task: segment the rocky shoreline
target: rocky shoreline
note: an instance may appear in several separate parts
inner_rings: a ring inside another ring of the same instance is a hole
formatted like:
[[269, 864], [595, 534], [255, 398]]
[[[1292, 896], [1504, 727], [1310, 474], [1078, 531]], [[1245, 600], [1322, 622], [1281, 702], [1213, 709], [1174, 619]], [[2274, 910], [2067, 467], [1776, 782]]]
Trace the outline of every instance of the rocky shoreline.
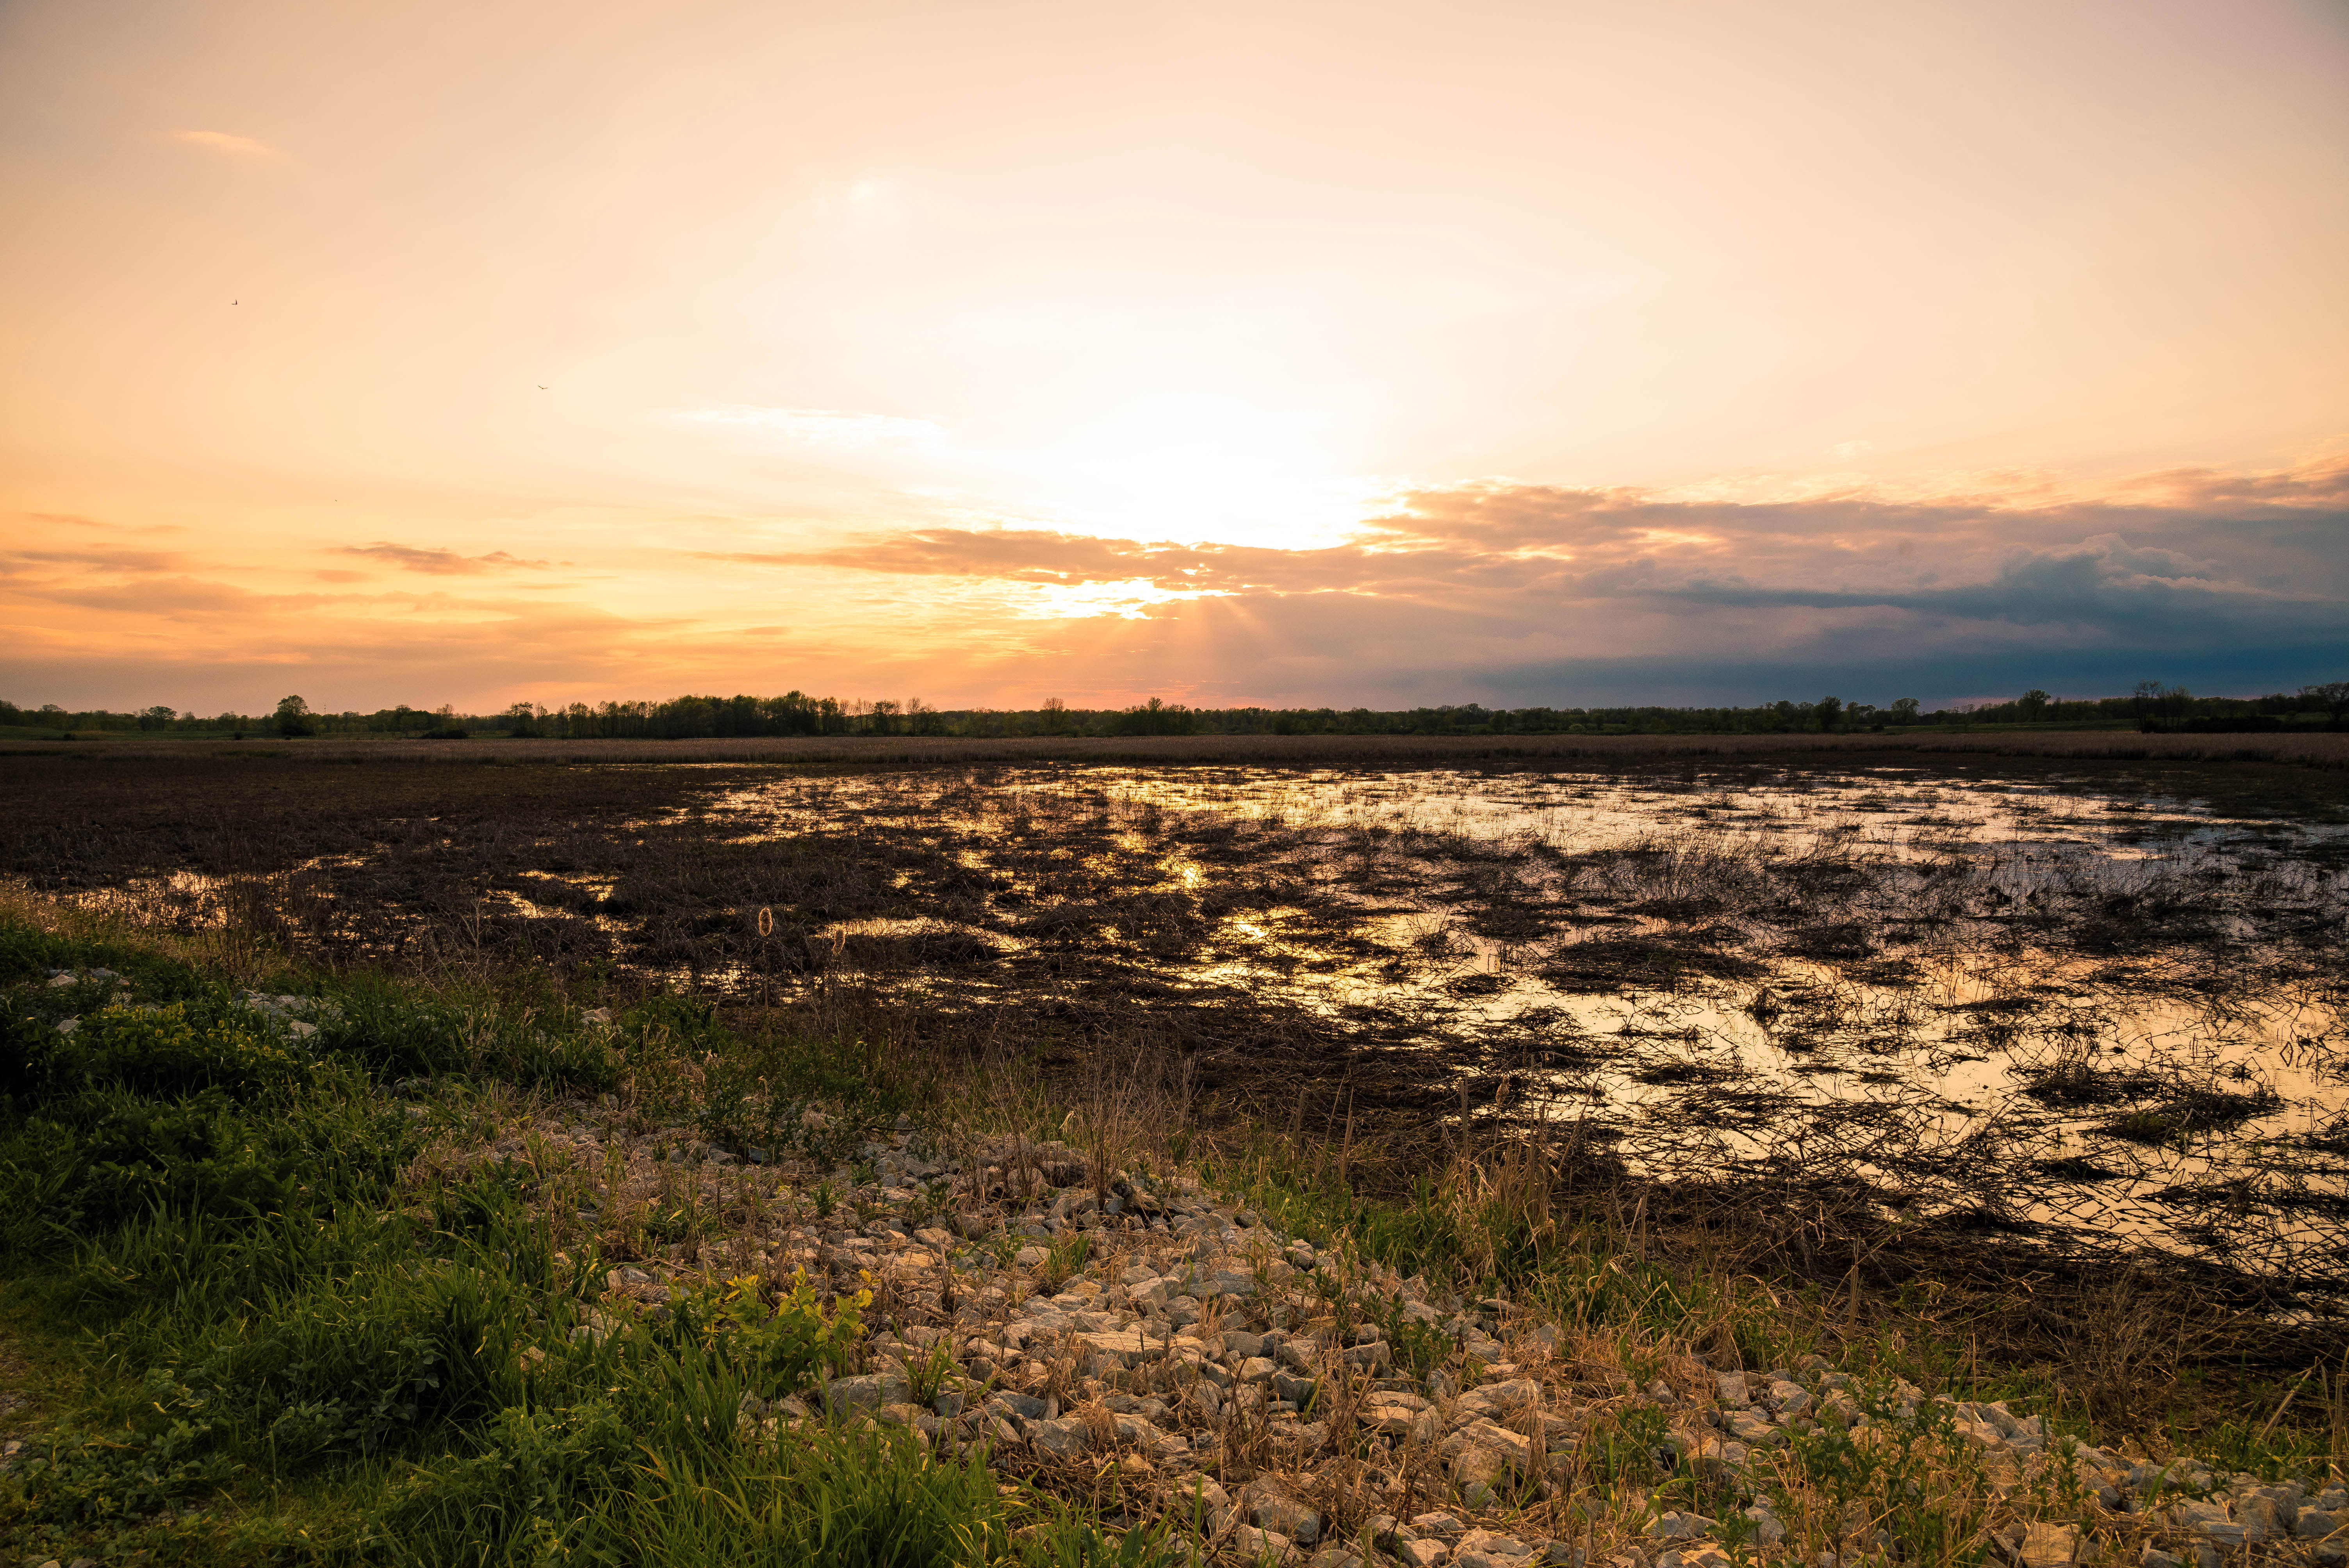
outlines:
[[[802, 1274], [830, 1293], [872, 1292], [861, 1369], [802, 1392], [744, 1398], [742, 1439], [769, 1442], [808, 1422], [894, 1425], [1044, 1484], [1112, 1480], [1128, 1524], [1173, 1513], [1217, 1559], [1309, 1563], [1315, 1568], [1513, 1568], [1539, 1563], [1613, 1568], [1723, 1568], [1762, 1559], [1837, 1568], [1915, 1557], [1900, 1510], [1930, 1502], [1971, 1531], [1954, 1555], [1987, 1549], [2026, 1568], [2135, 1559], [2145, 1568], [2214, 1568], [2237, 1561], [2349, 1563], [2349, 1501], [2337, 1479], [2220, 1474], [2187, 1457], [2107, 1451], [2049, 1434], [2043, 1418], [1848, 1376], [1815, 1356], [1794, 1367], [1744, 1369], [1668, 1346], [1628, 1346], [1499, 1297], [1473, 1301], [1288, 1235], [1194, 1179], [1097, 1171], [1079, 1150], [1018, 1138], [979, 1140], [949, 1152], [905, 1124], [827, 1167], [752, 1148], [738, 1158], [676, 1127], [632, 1136], [582, 1105], [474, 1152], [601, 1176], [578, 1221], [594, 1228], [655, 1199], [739, 1217], [716, 1234], [608, 1271], [583, 1336], [600, 1338], [631, 1315], [664, 1315], [674, 1295], [753, 1273], [780, 1284]], [[1815, 1480], [1824, 1465], [1884, 1465], [1897, 1453], [1909, 1503], [1844, 1497]]]

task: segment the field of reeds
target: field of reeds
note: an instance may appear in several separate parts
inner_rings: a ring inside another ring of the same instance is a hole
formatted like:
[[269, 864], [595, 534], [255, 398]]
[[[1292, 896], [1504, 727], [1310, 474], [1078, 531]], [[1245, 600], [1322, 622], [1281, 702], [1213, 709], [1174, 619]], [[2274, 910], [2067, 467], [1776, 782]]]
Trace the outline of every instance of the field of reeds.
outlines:
[[[543, 1398], [522, 1353], [578, 1326], [543, 1218], [458, 1167], [420, 1169], [421, 1130], [514, 1128], [559, 1102], [750, 1148], [818, 1098], [864, 1128], [910, 1121], [1063, 1139], [1096, 1168], [1198, 1171], [1296, 1233], [1463, 1294], [1537, 1302], [1615, 1267], [1656, 1282], [1644, 1299], [1607, 1298], [1616, 1355], [1729, 1345], [1752, 1367], [1809, 1353], [1969, 1397], [2011, 1397], [2081, 1436], [2276, 1475], [2342, 1445], [2343, 855], [2323, 766], [2178, 757], [1878, 757], [1831, 737], [1830, 757], [1674, 749], [1445, 755], [1278, 770], [1214, 752], [1150, 768], [1129, 741], [1075, 769], [937, 756], [922, 765], [383, 767], [377, 753], [153, 751], [2, 758], [16, 812], [0, 844], [19, 894], [11, 979], [47, 1015], [98, 1002], [44, 977], [105, 965], [134, 977], [140, 1006], [180, 1006], [189, 1041], [79, 1059], [72, 1101], [11, 1088], [9, 1289], [22, 1430], [96, 1433], [7, 1505], [26, 1551], [102, 1537], [167, 1556], [523, 1561], [536, 1520], [604, 1519], [615, 1541], [655, 1491], [584, 1480], [602, 1469], [673, 1478], [735, 1387], [658, 1335]], [[936, 1534], [884, 1561], [1096, 1561], [1102, 1498], [1060, 1486], [1025, 1491], [839, 1433], [710, 1484], [787, 1499], [776, 1532], [888, 1517]], [[246, 985], [332, 1002], [331, 1051], [281, 1058], [230, 1007]], [[623, 1051], [579, 1021], [598, 1007], [663, 1020]]]

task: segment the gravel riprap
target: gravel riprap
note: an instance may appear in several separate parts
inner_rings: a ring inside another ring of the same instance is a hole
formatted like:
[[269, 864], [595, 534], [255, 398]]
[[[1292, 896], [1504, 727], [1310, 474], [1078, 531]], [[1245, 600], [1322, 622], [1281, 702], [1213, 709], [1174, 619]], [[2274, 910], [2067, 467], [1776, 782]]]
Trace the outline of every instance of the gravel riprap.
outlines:
[[[1611, 1568], [1718, 1568], [1758, 1559], [1835, 1568], [1897, 1560], [1905, 1522], [1884, 1500], [1838, 1502], [1815, 1478], [1836, 1461], [1904, 1465], [1914, 1490], [2000, 1555], [2029, 1568], [2136, 1557], [2144, 1568], [2211, 1568], [2250, 1559], [2344, 1563], [2349, 1506], [2335, 1477], [2268, 1483], [2177, 1457], [2107, 1451], [2049, 1434], [2044, 1418], [1849, 1376], [1820, 1358], [1757, 1370], [1561, 1323], [1500, 1297], [1472, 1300], [1288, 1234], [1192, 1177], [1096, 1171], [1080, 1150], [1012, 1136], [938, 1146], [909, 1127], [854, 1142], [830, 1136], [829, 1161], [779, 1150], [724, 1151], [679, 1126], [632, 1133], [609, 1109], [543, 1107], [486, 1142], [450, 1132], [425, 1162], [445, 1173], [486, 1161], [529, 1163], [559, 1239], [626, 1252], [630, 1215], [698, 1214], [702, 1233], [609, 1269], [583, 1336], [602, 1337], [633, 1316], [665, 1315], [676, 1295], [756, 1274], [781, 1287], [801, 1274], [829, 1296], [871, 1291], [859, 1369], [808, 1388], [745, 1397], [740, 1440], [769, 1442], [808, 1422], [895, 1424], [957, 1452], [977, 1445], [1005, 1476], [1115, 1500], [1128, 1522], [1175, 1513], [1216, 1559], [1307, 1562], [1322, 1568], [1387, 1559], [1421, 1568], [1606, 1563]], [[826, 1117], [810, 1109], [802, 1130], [825, 1144]]]

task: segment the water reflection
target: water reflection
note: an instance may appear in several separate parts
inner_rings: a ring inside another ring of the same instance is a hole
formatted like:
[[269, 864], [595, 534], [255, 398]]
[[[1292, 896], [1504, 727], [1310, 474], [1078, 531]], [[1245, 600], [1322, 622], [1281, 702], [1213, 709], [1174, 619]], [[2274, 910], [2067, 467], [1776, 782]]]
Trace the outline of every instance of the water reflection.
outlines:
[[1390, 1119], [1465, 1119], [1573, 1139], [1644, 1172], [1772, 1183], [1790, 1194], [1835, 1194], [1920, 1221], [1960, 1213], [2083, 1250], [2124, 1238], [2273, 1279], [2343, 1281], [2349, 1179], [2344, 1014], [2349, 840], [2342, 829], [2238, 817], [2087, 779], [2003, 780], [1891, 768], [1831, 772], [1742, 767], [1637, 779], [1613, 774], [1092, 768], [944, 769], [822, 776], [725, 767], [680, 770], [667, 810], [635, 793], [606, 820], [365, 822], [376, 847], [299, 859], [253, 879], [141, 872], [101, 894], [160, 906], [190, 925], [276, 912], [288, 938], [386, 963], [497, 945], [554, 963], [593, 963], [756, 1004], [842, 980], [907, 999], [907, 1016], [986, 1018], [1003, 1037], [1082, 1050], [1116, 1037], [1174, 1052], [1241, 1092], [1346, 1095]]
[[[1089, 924], [1089, 940], [1171, 985], [1290, 1004], [1340, 1021], [1381, 1020], [1482, 1086], [1462, 1115], [1579, 1125], [1651, 1173], [1857, 1171], [1888, 1211], [1920, 1219], [1959, 1210], [2081, 1249], [2120, 1236], [2280, 1278], [2336, 1277], [2349, 1200], [2339, 982], [2303, 960], [2339, 952], [2341, 830], [2218, 817], [2189, 801], [2116, 796], [2071, 783], [1953, 780], [1898, 769], [1716, 785], [1560, 776], [1098, 769], [998, 773], [983, 789], [922, 794], [871, 780], [769, 783], [719, 792], [707, 810], [747, 840], [892, 825], [981, 845], [1015, 842], [1033, 822], [1085, 819], [1102, 830], [1092, 875], [1125, 893], [1180, 892], [1206, 915], [1195, 940], [1157, 954], [1096, 902], [1054, 896], [1012, 856], [975, 852], [1022, 890], [972, 923], [999, 943]], [[1215, 912], [1217, 878], [1259, 882], [1275, 867], [1311, 898]], [[965, 975], [952, 983], [974, 1005], [1015, 995], [1020, 977]]]

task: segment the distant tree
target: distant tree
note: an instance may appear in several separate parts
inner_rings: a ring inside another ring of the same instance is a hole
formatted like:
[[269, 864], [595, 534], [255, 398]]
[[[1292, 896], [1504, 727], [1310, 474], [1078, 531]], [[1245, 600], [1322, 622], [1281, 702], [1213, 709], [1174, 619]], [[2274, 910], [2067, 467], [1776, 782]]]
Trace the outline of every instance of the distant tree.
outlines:
[[1056, 696], [1045, 699], [1040, 707], [1043, 727], [1047, 734], [1063, 734], [1069, 729], [1070, 720], [1067, 707], [1063, 699]]
[[2034, 688], [2022, 695], [2016, 705], [2021, 719], [2026, 723], [2037, 723], [2044, 717], [2052, 700], [2049, 693]]
[[870, 712], [870, 731], [876, 735], [889, 735], [895, 733], [896, 717], [899, 711], [899, 704], [893, 700], [873, 702]]
[[178, 715], [170, 706], [156, 706], [141, 710], [137, 717], [138, 727], [143, 730], [154, 730], [167, 728]]
[[2327, 713], [2332, 726], [2339, 728], [2349, 715], [2349, 679], [2305, 686], [2301, 688], [2299, 696], [2321, 706]]
[[[1118, 733], [1133, 735], [1165, 735], [1192, 733], [1195, 724], [1194, 715], [1183, 705], [1166, 705], [1162, 698], [1153, 697], [1145, 704], [1128, 708], [1117, 717], [1114, 727]], [[1295, 726], [1288, 723], [1288, 716], [1284, 714], [1276, 718], [1275, 733], [1293, 733]]]
[[2137, 683], [2133, 689], [2130, 699], [2133, 715], [2141, 720], [2153, 717], [2158, 712], [2165, 691], [2162, 684], [2156, 680], [2145, 680]]
[[273, 717], [273, 726], [281, 736], [288, 738], [314, 734], [315, 730], [314, 716], [304, 698], [298, 696], [289, 696], [280, 699]]
[[1894, 723], [1905, 725], [1917, 723], [1920, 716], [1920, 701], [1913, 696], [1904, 696], [1895, 700], [1891, 707]]
[[1831, 733], [1838, 727], [1844, 705], [1841, 699], [1832, 695], [1822, 697], [1816, 706], [1815, 712], [1820, 731], [1824, 733]]

